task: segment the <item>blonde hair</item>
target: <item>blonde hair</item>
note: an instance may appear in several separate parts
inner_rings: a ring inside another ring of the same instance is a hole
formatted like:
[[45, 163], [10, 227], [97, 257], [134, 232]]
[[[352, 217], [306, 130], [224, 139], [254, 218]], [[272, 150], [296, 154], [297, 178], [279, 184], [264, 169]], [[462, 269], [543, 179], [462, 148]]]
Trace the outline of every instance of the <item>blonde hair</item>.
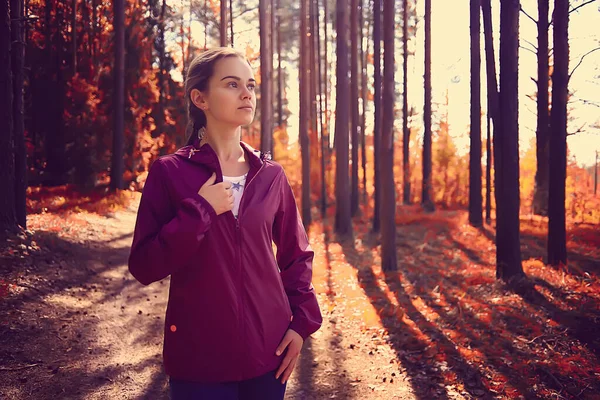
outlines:
[[194, 104], [191, 100], [190, 94], [193, 89], [197, 89], [205, 93], [208, 89], [208, 83], [214, 72], [214, 65], [221, 59], [231, 57], [237, 57], [249, 63], [244, 54], [230, 47], [217, 47], [206, 50], [194, 58], [189, 67], [185, 81], [185, 93], [188, 104], [188, 126], [186, 130], [188, 137], [187, 144], [192, 144], [201, 128], [206, 126], [206, 114]]

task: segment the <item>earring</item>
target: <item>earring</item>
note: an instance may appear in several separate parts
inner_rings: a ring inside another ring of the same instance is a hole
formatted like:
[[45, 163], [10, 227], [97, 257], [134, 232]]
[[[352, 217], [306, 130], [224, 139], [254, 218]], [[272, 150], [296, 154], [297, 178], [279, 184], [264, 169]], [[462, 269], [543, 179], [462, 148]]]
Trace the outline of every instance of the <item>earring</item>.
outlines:
[[206, 129], [203, 125], [198, 131], [198, 137], [201, 142], [204, 137], [206, 132]]

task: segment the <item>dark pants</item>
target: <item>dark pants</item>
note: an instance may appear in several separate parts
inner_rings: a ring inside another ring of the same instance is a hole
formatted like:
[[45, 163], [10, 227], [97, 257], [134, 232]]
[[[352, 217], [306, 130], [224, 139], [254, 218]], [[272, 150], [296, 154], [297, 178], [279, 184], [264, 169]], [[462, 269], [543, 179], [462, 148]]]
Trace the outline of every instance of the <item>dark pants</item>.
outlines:
[[169, 378], [170, 394], [171, 400], [279, 400], [283, 400], [287, 384], [282, 384], [280, 379], [275, 379], [275, 371], [271, 371], [261, 376], [252, 379], [236, 382], [214, 383], [203, 383], [183, 381]]

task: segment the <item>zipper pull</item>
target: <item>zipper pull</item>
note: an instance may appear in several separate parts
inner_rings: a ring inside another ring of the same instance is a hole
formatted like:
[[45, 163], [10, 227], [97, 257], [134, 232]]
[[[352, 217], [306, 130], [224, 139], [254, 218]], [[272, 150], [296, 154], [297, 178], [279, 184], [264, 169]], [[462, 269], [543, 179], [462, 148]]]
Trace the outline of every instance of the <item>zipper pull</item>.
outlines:
[[192, 159], [191, 158], [195, 153], [195, 152], [199, 150], [194, 149], [196, 148], [191, 148], [190, 151], [188, 158], [188, 159]]

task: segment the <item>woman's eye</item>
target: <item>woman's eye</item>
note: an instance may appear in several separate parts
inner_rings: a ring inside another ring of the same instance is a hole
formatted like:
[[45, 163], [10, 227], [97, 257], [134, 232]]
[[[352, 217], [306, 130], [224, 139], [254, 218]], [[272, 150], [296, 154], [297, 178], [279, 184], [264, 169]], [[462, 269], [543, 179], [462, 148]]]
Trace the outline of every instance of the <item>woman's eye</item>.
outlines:
[[237, 88], [237, 83], [235, 82], [230, 82], [229, 85], [230, 87]]
[[255, 85], [248, 85], [248, 88], [250, 91], [254, 91], [256, 87]]

